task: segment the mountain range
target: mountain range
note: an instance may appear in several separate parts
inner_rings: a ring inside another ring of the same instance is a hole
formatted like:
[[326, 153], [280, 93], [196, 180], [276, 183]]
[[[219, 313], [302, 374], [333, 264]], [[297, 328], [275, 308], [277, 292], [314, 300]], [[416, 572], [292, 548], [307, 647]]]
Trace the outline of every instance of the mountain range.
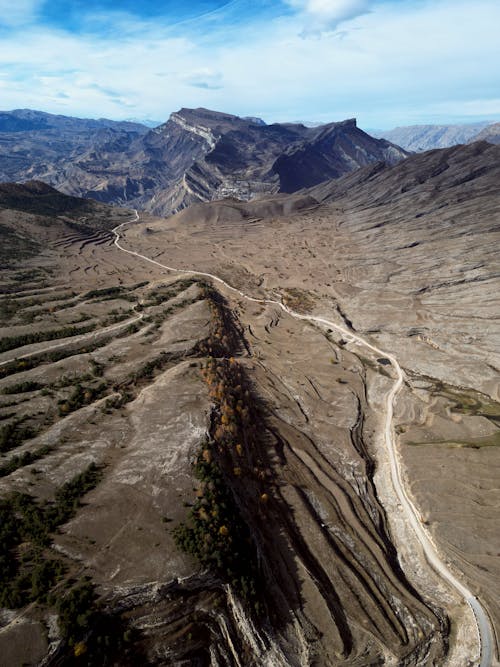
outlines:
[[[476, 123], [461, 124], [417, 125], [397, 127], [391, 130], [384, 131], [380, 130], [371, 130], [370, 133], [377, 137], [386, 139], [399, 145], [408, 151], [419, 152], [440, 148], [445, 148], [460, 144], [464, 144], [483, 139], [488, 140], [489, 127], [495, 127], [490, 120]], [[496, 131], [497, 135], [499, 131], [497, 123]]]
[[205, 109], [182, 109], [171, 115], [167, 122], [153, 129], [136, 123], [77, 119], [26, 110], [6, 112], [0, 115], [0, 179], [6, 181], [42, 180], [67, 194], [91, 198], [103, 202], [131, 206], [157, 214], [168, 215], [193, 203], [231, 196], [247, 200], [259, 195], [281, 192], [290, 193], [332, 178], [338, 178], [360, 167], [379, 161], [394, 164], [408, 156], [406, 151], [384, 139], [375, 139], [358, 128], [355, 119], [310, 128], [300, 124], [266, 124], [255, 118], [244, 118]]

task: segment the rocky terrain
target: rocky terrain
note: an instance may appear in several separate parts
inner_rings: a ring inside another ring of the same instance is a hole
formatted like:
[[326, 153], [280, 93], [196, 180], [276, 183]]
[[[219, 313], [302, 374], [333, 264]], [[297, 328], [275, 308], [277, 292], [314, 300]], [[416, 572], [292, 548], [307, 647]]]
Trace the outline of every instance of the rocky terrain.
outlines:
[[96, 120], [60, 116], [27, 109], [0, 113], [0, 181], [26, 181], [44, 174], [48, 183], [59, 171], [64, 163], [69, 165], [73, 159], [91, 152], [103, 144], [125, 147], [136, 138], [148, 132], [148, 128], [138, 123], [113, 121], [104, 119]]
[[393, 164], [407, 156], [407, 152], [384, 140], [374, 139], [359, 129], [353, 119], [312, 128], [297, 124], [264, 125], [259, 119], [247, 119], [204, 109], [182, 109], [171, 115], [166, 123], [152, 130], [133, 123], [118, 123], [61, 118], [35, 112], [13, 112], [0, 115], [0, 179], [8, 181], [42, 180], [67, 194], [88, 197], [107, 203], [124, 204], [162, 215], [177, 211], [193, 203], [231, 196], [248, 200], [270, 193], [291, 192], [342, 176], [362, 166], [381, 160]]
[[[0, 655], [5, 664], [346, 665], [476, 665], [479, 657], [476, 623], [470, 607], [427, 563], [395, 493], [383, 431], [388, 395], [397, 378], [391, 361], [335, 328], [295, 317], [264, 298], [279, 299], [297, 314], [321, 316], [398, 358], [405, 382], [395, 404], [394, 426], [405, 485], [440, 556], [482, 602], [497, 634], [500, 626], [498, 516], [500, 323], [498, 318], [500, 209], [497, 193], [500, 161], [499, 147], [483, 142], [412, 156], [397, 165], [372, 164], [341, 178], [293, 193], [265, 194], [255, 201], [227, 200], [193, 204], [168, 220], [67, 197], [41, 184], [4, 185], [0, 191], [0, 234], [18, 236], [25, 253], [5, 260], [0, 305], [0, 392], [3, 610], [0, 631]], [[230, 119], [192, 143], [207, 143], [216, 131], [223, 137]], [[205, 276], [171, 268], [217, 274], [241, 293]], [[339, 128], [320, 129], [315, 142], [328, 141]], [[305, 165], [312, 147], [298, 148]]]
[[484, 132], [488, 134], [492, 121], [451, 125], [416, 125], [396, 128], [385, 131], [372, 131], [373, 136], [384, 138], [400, 146], [409, 151], [422, 152], [438, 148], [447, 148], [455, 145], [469, 143], [477, 140], [488, 139]]

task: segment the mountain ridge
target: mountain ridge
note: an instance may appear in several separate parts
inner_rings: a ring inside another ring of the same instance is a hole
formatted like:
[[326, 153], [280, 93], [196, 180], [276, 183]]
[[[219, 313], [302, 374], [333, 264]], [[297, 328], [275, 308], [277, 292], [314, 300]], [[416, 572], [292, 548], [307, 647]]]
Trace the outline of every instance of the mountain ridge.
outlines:
[[[292, 192], [331, 178], [337, 178], [367, 164], [381, 160], [392, 164], [408, 156], [407, 152], [384, 139], [375, 139], [358, 128], [354, 118], [310, 128], [292, 123], [266, 125], [253, 118], [244, 118], [203, 108], [191, 109], [183, 108], [172, 114], [166, 122], [152, 129], [125, 122], [88, 121], [23, 110], [10, 113], [11, 131], [0, 132], [0, 180], [8, 181], [42, 180], [70, 195], [87, 197], [106, 203], [131, 206], [160, 215], [168, 215], [193, 203], [232, 196], [245, 200], [279, 192]], [[28, 128], [30, 122], [38, 122], [37, 128]], [[13, 128], [14, 119], [19, 125]]]
[[455, 145], [467, 143], [481, 139], [480, 133], [495, 121], [482, 121], [482, 122], [462, 124], [440, 124], [436, 125], [430, 124], [403, 126], [399, 126], [391, 130], [371, 130], [373, 136], [387, 139], [410, 151], [421, 152], [438, 148], [446, 148]]
[[494, 123], [489, 125], [479, 132], [472, 140], [473, 141], [485, 140], [491, 143], [496, 144], [500, 144], [500, 123]]

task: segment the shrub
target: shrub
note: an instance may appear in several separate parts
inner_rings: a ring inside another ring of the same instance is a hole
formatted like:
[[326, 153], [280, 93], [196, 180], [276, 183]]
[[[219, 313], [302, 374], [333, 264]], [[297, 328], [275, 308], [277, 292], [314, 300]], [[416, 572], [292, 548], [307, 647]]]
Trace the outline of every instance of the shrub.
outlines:
[[24, 393], [38, 390], [44, 388], [44, 385], [35, 381], [26, 381], [4, 388], [1, 392], [6, 395], [21, 393]]
[[95, 323], [84, 327], [65, 327], [61, 329], [28, 333], [10, 337], [5, 337], [0, 339], [0, 353], [23, 346], [35, 343], [65, 338], [87, 333], [93, 331], [96, 327]]
[[6, 452], [22, 444], [24, 441], [34, 437], [36, 433], [35, 429], [29, 426], [22, 426], [23, 420], [19, 419], [6, 424], [0, 428], [0, 452]]
[[78, 644], [88, 631], [95, 615], [95, 606], [96, 598], [93, 585], [89, 582], [85, 582], [75, 587], [65, 596], [57, 601], [57, 609], [59, 616], [58, 622], [62, 636], [67, 640], [70, 646], [74, 646]]
[[28, 465], [44, 457], [52, 451], [52, 446], [46, 445], [32, 452], [28, 451], [22, 453], [22, 454], [13, 456], [6, 464], [0, 467], [0, 477], [3, 477], [12, 473], [17, 469]]

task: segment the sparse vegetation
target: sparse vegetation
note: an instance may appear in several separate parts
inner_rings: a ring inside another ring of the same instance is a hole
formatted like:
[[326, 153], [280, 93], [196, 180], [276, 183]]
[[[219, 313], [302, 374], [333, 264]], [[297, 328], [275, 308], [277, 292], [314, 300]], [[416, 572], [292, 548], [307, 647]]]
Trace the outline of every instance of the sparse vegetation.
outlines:
[[14, 394], [25, 393], [39, 390], [44, 388], [45, 385], [35, 381], [23, 381], [25, 382], [18, 383], [4, 388], [1, 393], [5, 395]]
[[212, 287], [203, 283], [201, 284], [203, 297], [208, 300], [211, 313], [210, 333], [208, 338], [199, 344], [198, 349], [201, 354], [212, 357], [228, 357], [239, 352], [245, 344], [243, 332], [237, 323], [223, 296]]
[[7, 476], [19, 468], [26, 466], [48, 455], [53, 449], [50, 445], [46, 445], [34, 451], [27, 451], [21, 454], [11, 457], [7, 463], [0, 467], [0, 477]]
[[[53, 502], [38, 502], [29, 494], [15, 493], [0, 500], [0, 605], [11, 608], [22, 606], [34, 600], [44, 601], [47, 594], [64, 572], [63, 564], [47, 556], [46, 551], [50, 544], [51, 534], [60, 525], [68, 521], [76, 512], [80, 504], [80, 498], [96, 485], [100, 478], [102, 472], [95, 464], [91, 464], [88, 468], [58, 489]], [[22, 543], [24, 548], [19, 548]]]
[[4, 320], [8, 320], [12, 318], [18, 311], [21, 307], [18, 301], [11, 298], [0, 299], [0, 319]]
[[172, 284], [158, 287], [148, 292], [147, 297], [148, 300], [143, 304], [145, 307], [156, 306], [171, 299], [187, 289], [189, 287], [199, 281], [195, 278], [189, 279], [181, 279]]
[[124, 293], [128, 289], [123, 286], [113, 286], [113, 287], [97, 289], [89, 291], [83, 295], [83, 298], [90, 299], [110, 296], [115, 297], [120, 295]]
[[301, 313], [307, 313], [311, 312], [315, 304], [315, 301], [311, 294], [298, 288], [287, 288], [282, 301], [291, 309]]
[[259, 575], [256, 554], [252, 544], [251, 534], [237, 507], [235, 500], [226, 483], [223, 475], [216, 463], [208, 460], [211, 449], [207, 441], [198, 457], [195, 466], [195, 474], [201, 483], [200, 497], [196, 501], [189, 513], [189, 522], [180, 524], [173, 532], [176, 543], [182, 550], [194, 556], [204, 565], [216, 571], [233, 586], [243, 600], [257, 613], [262, 612], [262, 605], [259, 599]]
[[24, 426], [24, 420], [18, 419], [3, 425], [0, 429], [0, 452], [6, 452], [20, 445], [25, 441], [34, 437], [37, 433], [33, 427], [29, 426]]
[[78, 657], [86, 653], [86, 644], [78, 646], [78, 642], [87, 634], [95, 618], [96, 612], [96, 597], [93, 585], [89, 582], [83, 582], [73, 588], [63, 597], [59, 598], [56, 607], [59, 615], [58, 622], [61, 634], [65, 638], [69, 645], [75, 647], [75, 657]]
[[72, 392], [68, 398], [59, 401], [59, 412], [60, 416], [66, 415], [80, 408], [93, 402], [103, 396], [107, 388], [107, 383], [102, 382], [95, 386], [84, 386], [78, 383], [74, 388]]
[[215, 405], [212, 412], [210, 436], [201, 446], [194, 465], [194, 473], [200, 484], [196, 492], [196, 498], [190, 509], [188, 521], [177, 526], [172, 532], [178, 547], [197, 558], [202, 564], [214, 570], [229, 583], [251, 611], [258, 615], [263, 613], [261, 582], [256, 549], [250, 528], [240, 510], [238, 498], [244, 484], [246, 501], [254, 505], [254, 512], [262, 512], [270, 496], [260, 486], [266, 475], [258, 454], [259, 427], [263, 424], [256, 411], [256, 403], [251, 396], [250, 386], [243, 369], [231, 355], [242, 348], [243, 335], [223, 297], [211, 287], [203, 284], [203, 297], [209, 301], [211, 313], [210, 336], [198, 346], [200, 353], [210, 355], [202, 374]]
[[[68, 347], [44, 352], [22, 359], [15, 359], [11, 362], [0, 368], [0, 379], [13, 374], [31, 369], [45, 363], [53, 363], [66, 358], [73, 356], [92, 352], [108, 344], [113, 336], [111, 333], [109, 336], [103, 336], [97, 340], [93, 340], [92, 343], [85, 342], [81, 343], [82, 347]], [[74, 345], [71, 341], [67, 346]]]
[[2, 239], [0, 246], [0, 265], [3, 267], [14, 265], [17, 261], [31, 257], [37, 254], [40, 250], [40, 245], [34, 239], [12, 229], [6, 225], [0, 223], [0, 235]]
[[96, 328], [95, 323], [84, 327], [76, 327], [72, 326], [54, 330], [43, 331], [28, 333], [10, 337], [5, 337], [0, 339], [0, 353], [23, 346], [41, 342], [71, 337], [91, 332]]

